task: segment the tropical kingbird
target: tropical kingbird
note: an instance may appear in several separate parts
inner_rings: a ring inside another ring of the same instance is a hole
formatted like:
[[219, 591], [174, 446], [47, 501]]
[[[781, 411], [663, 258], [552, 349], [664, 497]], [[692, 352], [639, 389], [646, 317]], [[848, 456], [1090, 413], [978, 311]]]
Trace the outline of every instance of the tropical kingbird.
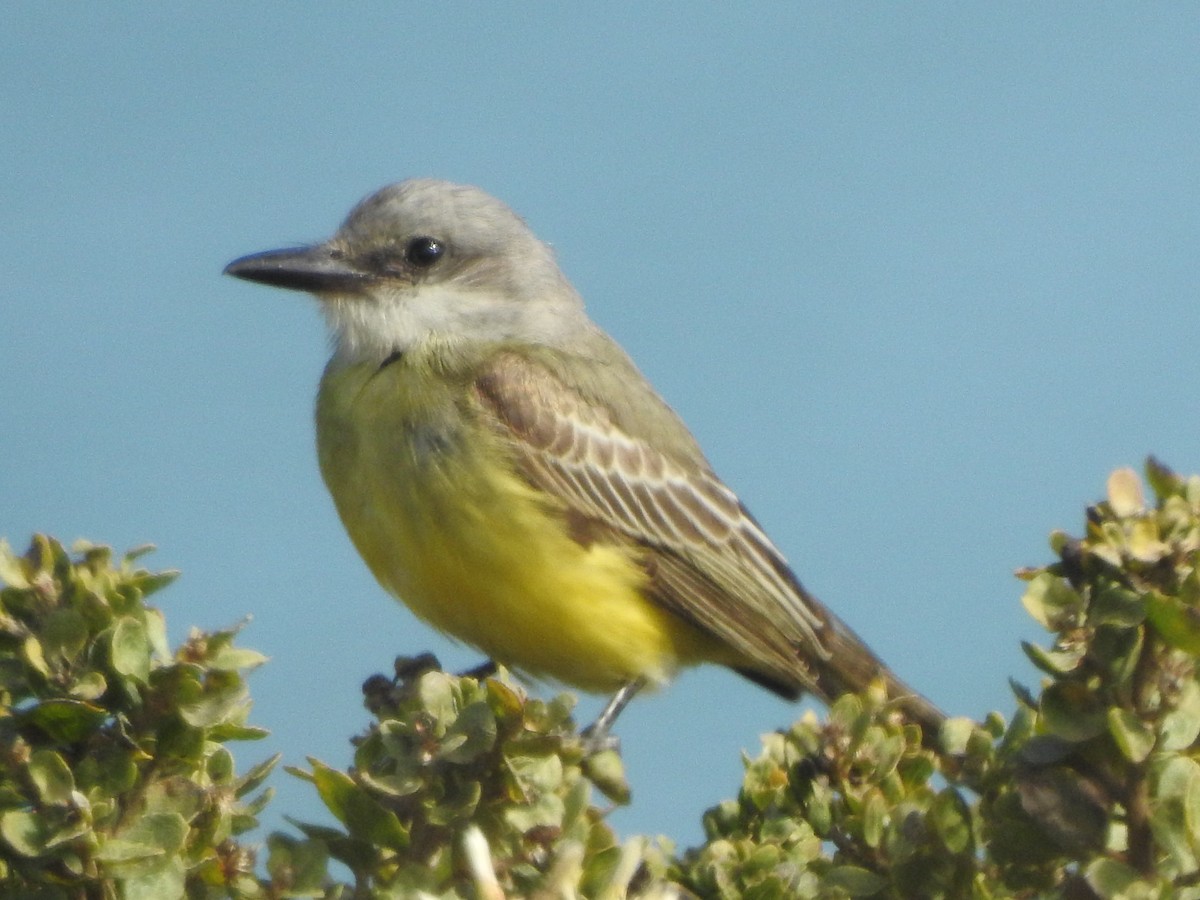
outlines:
[[379, 582], [429, 624], [512, 667], [589, 690], [618, 692], [598, 723], [602, 732], [639, 687], [663, 683], [681, 666], [717, 662], [790, 699], [809, 690], [827, 702], [880, 678], [897, 706], [933, 740], [944, 717], [931, 703], [904, 685], [851, 630], [802, 587], [784, 558], [737, 497], [713, 472], [692, 435], [619, 346], [591, 320], [550, 250], [509, 207], [474, 187], [421, 178], [386, 187], [357, 204], [334, 237], [318, 245], [253, 254], [231, 262], [225, 271], [239, 278], [315, 294], [331, 330], [334, 351], [322, 378], [315, 408], [320, 469], [350, 538]]

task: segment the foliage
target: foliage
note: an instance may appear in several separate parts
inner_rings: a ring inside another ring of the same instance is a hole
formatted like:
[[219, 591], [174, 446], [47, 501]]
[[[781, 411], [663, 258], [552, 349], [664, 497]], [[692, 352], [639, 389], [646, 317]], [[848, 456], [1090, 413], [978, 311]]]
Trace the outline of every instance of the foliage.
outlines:
[[1036, 690], [1015, 684], [1015, 713], [947, 721], [932, 751], [878, 688], [837, 700], [824, 723], [810, 716], [764, 739], [761, 755], [746, 759], [741, 791], [705, 814], [706, 843], [678, 854], [665, 839], [618, 841], [597, 802], [629, 802], [618, 754], [591, 751], [574, 727], [571, 698], [531, 699], [502, 672], [485, 678], [447, 676], [430, 657], [398, 661], [395, 677], [373, 677], [364, 688], [373, 724], [355, 740], [354, 765], [344, 772], [313, 759], [302, 772], [340, 824], [333, 828], [297, 823], [298, 833], [269, 835], [261, 865], [253, 848], [238, 843], [268, 798], [259, 788], [274, 760], [237, 775], [226, 742], [262, 736], [245, 722], [249, 703], [241, 675], [263, 657], [233, 645], [235, 630], [193, 636], [172, 654], [166, 646], [161, 616], [141, 601], [173, 576], [135, 569], [133, 553], [115, 565], [104, 548], [82, 547], [73, 559], [57, 543], [39, 536], [25, 557], [0, 556], [0, 786], [0, 893], [37, 897], [475, 897], [954, 898], [1200, 898], [1200, 692], [1195, 661], [1200, 651], [1200, 478], [1183, 479], [1151, 459], [1146, 472], [1157, 501], [1147, 505], [1137, 475], [1125, 469], [1110, 476], [1107, 500], [1089, 508], [1084, 536], [1052, 535], [1055, 563], [1023, 572], [1025, 609], [1053, 636], [1049, 645], [1023, 648], [1046, 677]]
[[617, 801], [629, 796], [617, 755], [611, 750], [588, 756], [570, 717], [573, 700], [564, 694], [548, 702], [527, 698], [503, 672], [482, 681], [439, 672], [432, 656], [398, 660], [396, 680], [376, 676], [365, 685], [367, 704], [378, 720], [357, 742], [354, 768], [347, 774], [310, 759], [311, 771], [295, 773], [311, 780], [325, 803], [343, 825], [343, 832], [303, 824], [306, 835], [325, 841], [332, 856], [352, 870], [358, 892], [372, 896], [409, 897], [422, 893], [445, 897], [475, 898], [484, 886], [516, 896], [622, 896], [643, 857], [654, 857], [657, 872], [666, 868], [636, 840], [623, 849], [590, 798], [593, 785]]
[[194, 896], [214, 895], [254, 882], [251, 859], [233, 840], [257, 824], [255, 817], [269, 798], [269, 790], [256, 793], [276, 761], [267, 760], [238, 775], [227, 742], [264, 737], [265, 732], [245, 724], [251, 700], [240, 672], [263, 663], [262, 655], [233, 646], [234, 630], [193, 636], [172, 654], [167, 645], [163, 616], [143, 599], [175, 579], [173, 571], [154, 574], [133, 566], [140, 551], [131, 552], [114, 566], [108, 548], [82, 545], [73, 560], [56, 541], [39, 536], [21, 559], [0, 544], [0, 664], [0, 889], [5, 895], [36, 898], [122, 896], [129, 899], [179, 896], [188, 882]]

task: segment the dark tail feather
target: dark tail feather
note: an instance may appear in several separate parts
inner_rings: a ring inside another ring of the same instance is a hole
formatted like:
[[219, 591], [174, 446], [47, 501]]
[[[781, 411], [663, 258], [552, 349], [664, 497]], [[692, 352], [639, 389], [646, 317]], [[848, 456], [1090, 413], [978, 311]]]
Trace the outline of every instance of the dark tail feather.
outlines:
[[909, 721], [921, 727], [923, 744], [931, 749], [937, 749], [940, 729], [947, 717], [932, 702], [908, 686], [877, 657], [855, 633], [831, 613], [825, 611], [828, 626], [822, 636], [831, 656], [826, 660], [814, 661], [815, 689], [827, 703], [847, 692], [862, 692], [875, 679], [884, 681], [888, 696], [905, 715]]
[[923, 745], [937, 751], [940, 728], [947, 718], [932, 702], [906, 684], [846, 625], [810, 594], [787, 572], [797, 590], [824, 621], [819, 638], [830, 656], [826, 659], [816, 658], [809, 648], [797, 649], [796, 670], [785, 674], [738, 667], [739, 674], [787, 699], [797, 700], [808, 690], [828, 705], [846, 692], [861, 693], [876, 679], [883, 680], [889, 698], [903, 713], [908, 721], [921, 727]]

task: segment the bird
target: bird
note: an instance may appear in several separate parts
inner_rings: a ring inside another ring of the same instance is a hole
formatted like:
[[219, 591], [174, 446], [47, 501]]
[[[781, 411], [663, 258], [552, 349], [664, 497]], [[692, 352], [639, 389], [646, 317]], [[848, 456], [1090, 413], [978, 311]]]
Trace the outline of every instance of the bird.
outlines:
[[358, 202], [330, 240], [252, 254], [230, 262], [224, 272], [242, 280], [313, 294], [329, 327], [332, 350], [318, 389], [315, 414], [319, 468], [349, 537], [377, 581], [432, 627], [525, 674], [612, 696], [590, 732], [600, 740], [637, 692], [666, 684], [682, 668], [708, 662], [723, 665], [786, 699], [810, 693], [827, 703], [880, 679], [894, 707], [932, 741], [945, 717], [934, 704], [903, 683], [846, 624], [801, 585], [785, 558], [735, 493], [716, 475], [689, 429], [615, 341], [592, 321], [552, 251], [509, 206], [476, 187], [419, 177], [389, 185]]

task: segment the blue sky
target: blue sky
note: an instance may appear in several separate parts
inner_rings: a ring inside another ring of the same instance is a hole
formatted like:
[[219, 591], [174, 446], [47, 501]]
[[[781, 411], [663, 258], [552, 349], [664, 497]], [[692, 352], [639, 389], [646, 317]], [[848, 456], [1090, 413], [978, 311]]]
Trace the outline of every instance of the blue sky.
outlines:
[[[242, 639], [273, 659], [252, 677], [256, 722], [275, 732], [270, 742], [240, 748], [243, 767], [273, 751], [346, 765], [350, 737], [366, 724], [358, 686], [398, 654], [433, 649], [452, 668], [479, 661], [418, 623], [374, 584], [345, 537], [315, 467], [310, 405], [328, 345], [312, 301], [220, 277], [232, 257], [327, 236], [359, 197], [388, 182], [424, 174], [477, 184], [510, 203], [551, 244], [598, 322], [615, 335], [692, 427], [717, 470], [752, 509], [807, 583], [909, 681], [954, 715], [1013, 709], [1006, 679], [1037, 680], [1018, 645], [1040, 635], [1021, 609], [1014, 568], [1047, 562], [1050, 529], [1076, 530], [1110, 470], [1154, 453], [1186, 473], [1200, 470], [1197, 364], [1200, 328], [1200, 13], [1194, 5], [745, 4], [700, 12], [681, 5], [76, 5], [68, 11], [17, 3], [0, 8], [0, 292], [0, 533], [22, 548], [33, 530], [127, 547], [156, 542], [151, 564], [185, 573], [161, 600], [175, 637], [254, 616]], [[619, 723], [635, 802], [613, 818], [622, 834], [662, 832], [686, 844], [699, 840], [701, 811], [737, 791], [740, 751], [801, 712], [725, 671], [701, 668], [627, 710]], [[268, 825], [321, 815], [308, 787], [281, 773]]]

